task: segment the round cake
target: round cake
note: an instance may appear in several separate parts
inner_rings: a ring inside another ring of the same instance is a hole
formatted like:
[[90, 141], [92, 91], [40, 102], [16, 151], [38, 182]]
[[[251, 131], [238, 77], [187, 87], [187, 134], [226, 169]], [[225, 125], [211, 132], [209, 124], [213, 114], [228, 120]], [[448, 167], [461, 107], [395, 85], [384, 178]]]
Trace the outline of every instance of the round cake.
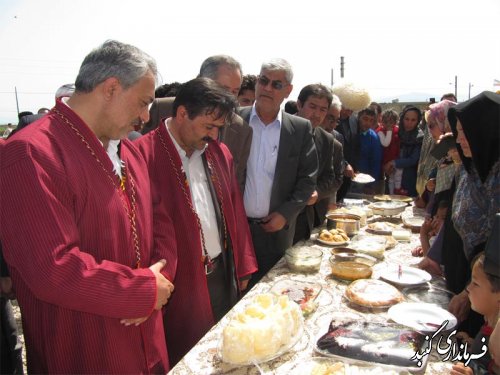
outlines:
[[346, 289], [345, 295], [348, 300], [359, 305], [369, 307], [388, 307], [402, 301], [404, 297], [398, 289], [388, 283], [374, 279], [362, 279], [352, 282]]
[[279, 296], [269, 293], [255, 296], [250, 304], [246, 305], [244, 310], [234, 315], [226, 326], [223, 331], [222, 356], [223, 361], [234, 364], [248, 364], [254, 361], [259, 362], [271, 358], [282, 349], [292, 344], [292, 340], [296, 338], [303, 324], [303, 317], [299, 306], [285, 295]]

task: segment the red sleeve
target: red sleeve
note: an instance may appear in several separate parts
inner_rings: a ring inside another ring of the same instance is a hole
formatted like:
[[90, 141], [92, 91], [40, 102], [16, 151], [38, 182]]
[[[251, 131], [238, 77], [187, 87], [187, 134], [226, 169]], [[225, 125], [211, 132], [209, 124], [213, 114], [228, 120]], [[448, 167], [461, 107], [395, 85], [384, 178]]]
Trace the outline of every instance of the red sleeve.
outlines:
[[[22, 281], [34, 296], [40, 300], [66, 308], [114, 318], [135, 318], [149, 315], [154, 307], [156, 296], [155, 277], [149, 269], [133, 269], [123, 264], [110, 260], [96, 261], [90, 249], [82, 251], [78, 223], [84, 217], [76, 217], [75, 210], [77, 197], [70, 187], [67, 176], [60, 160], [48, 150], [46, 155], [39, 153], [22, 152], [14, 147], [12, 154], [18, 153], [17, 158], [11, 157], [8, 165], [2, 160], [0, 193], [2, 198], [2, 209], [0, 215], [0, 225], [5, 257], [9, 266], [19, 274]], [[109, 228], [95, 227], [95, 231], [105, 235], [116, 235], [112, 223], [118, 220], [117, 212], [106, 212], [106, 198], [101, 197], [102, 206], [90, 216], [87, 211], [87, 220], [95, 219], [102, 215], [109, 218]], [[120, 249], [119, 239], [114, 238], [118, 244], [116, 248]], [[93, 184], [88, 183], [89, 190]]]

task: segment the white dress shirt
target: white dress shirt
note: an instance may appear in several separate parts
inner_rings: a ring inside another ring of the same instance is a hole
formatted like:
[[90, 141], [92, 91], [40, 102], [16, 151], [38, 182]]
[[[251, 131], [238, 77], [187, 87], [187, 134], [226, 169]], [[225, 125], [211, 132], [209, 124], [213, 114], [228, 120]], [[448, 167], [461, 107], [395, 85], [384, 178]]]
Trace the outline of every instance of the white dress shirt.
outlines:
[[269, 214], [271, 195], [277, 160], [279, 147], [282, 117], [281, 109], [274, 121], [266, 125], [261, 120], [257, 114], [254, 105], [251, 111], [249, 123], [253, 130], [253, 134], [250, 153], [247, 164], [247, 174], [244, 195], [244, 205], [248, 217], [255, 218], [262, 218]]
[[[169, 119], [166, 122], [166, 128], [179, 155], [189, 184], [189, 189], [194, 208], [199, 217], [205, 239], [205, 243], [208, 254], [212, 259], [221, 254], [222, 249], [220, 241], [218, 225], [212, 198], [202, 158], [205, 149], [201, 150], [195, 150], [189, 158], [185, 151], [181, 148], [172, 135], [168, 127]], [[178, 183], [176, 180], [171, 183]]]

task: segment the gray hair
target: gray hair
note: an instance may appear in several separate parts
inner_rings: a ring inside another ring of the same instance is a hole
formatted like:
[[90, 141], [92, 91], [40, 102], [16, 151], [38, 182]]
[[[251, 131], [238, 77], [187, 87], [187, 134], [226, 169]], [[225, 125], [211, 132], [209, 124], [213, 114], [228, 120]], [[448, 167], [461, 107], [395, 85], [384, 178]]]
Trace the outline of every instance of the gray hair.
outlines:
[[149, 71], [153, 74], [156, 81], [158, 74], [157, 66], [154, 59], [138, 48], [134, 46], [113, 40], [108, 40], [88, 54], [83, 61], [75, 82], [75, 88], [77, 92], [90, 92], [94, 90], [96, 86], [103, 82], [107, 79], [113, 77], [117, 78], [122, 86], [126, 89], [133, 85]]
[[261, 68], [261, 73], [264, 71], [271, 71], [269, 72], [278, 71], [285, 71], [285, 78], [290, 85], [293, 79], [293, 71], [291, 66], [285, 59], [279, 58], [275, 58], [269, 60], [262, 63]]
[[198, 77], [202, 77], [211, 78], [212, 80], [216, 80], [219, 67], [225, 65], [229, 66], [235, 70], [239, 70], [240, 74], [243, 75], [241, 64], [236, 60], [232, 57], [227, 55], [214, 55], [204, 60], [200, 68], [200, 72]]
[[342, 107], [342, 104], [339, 97], [337, 95], [333, 94], [332, 97], [332, 101], [331, 106], [340, 111]]

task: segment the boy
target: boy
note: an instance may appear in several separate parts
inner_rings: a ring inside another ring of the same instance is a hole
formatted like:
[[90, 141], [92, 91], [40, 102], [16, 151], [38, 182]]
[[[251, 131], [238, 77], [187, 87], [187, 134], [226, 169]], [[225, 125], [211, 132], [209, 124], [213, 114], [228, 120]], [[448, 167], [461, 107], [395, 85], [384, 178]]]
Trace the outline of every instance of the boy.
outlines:
[[[500, 293], [500, 277], [489, 273], [485, 272], [485, 257], [484, 253], [480, 253], [473, 262], [472, 276], [471, 281], [466, 289], [469, 295], [469, 299], [471, 303], [471, 308], [484, 316], [485, 322], [480, 331], [473, 340], [464, 332], [460, 332], [456, 337], [461, 337], [464, 341], [473, 341], [469, 353], [481, 353], [483, 344], [488, 345], [488, 341], [491, 334], [496, 323], [499, 311]], [[456, 363], [452, 368], [450, 374], [457, 374], [476, 375], [480, 374], [493, 373], [495, 364], [491, 358], [490, 354], [488, 351], [484, 356], [477, 360], [472, 360], [467, 367], [460, 363]], [[486, 340], [484, 343], [480, 340], [484, 337]]]

